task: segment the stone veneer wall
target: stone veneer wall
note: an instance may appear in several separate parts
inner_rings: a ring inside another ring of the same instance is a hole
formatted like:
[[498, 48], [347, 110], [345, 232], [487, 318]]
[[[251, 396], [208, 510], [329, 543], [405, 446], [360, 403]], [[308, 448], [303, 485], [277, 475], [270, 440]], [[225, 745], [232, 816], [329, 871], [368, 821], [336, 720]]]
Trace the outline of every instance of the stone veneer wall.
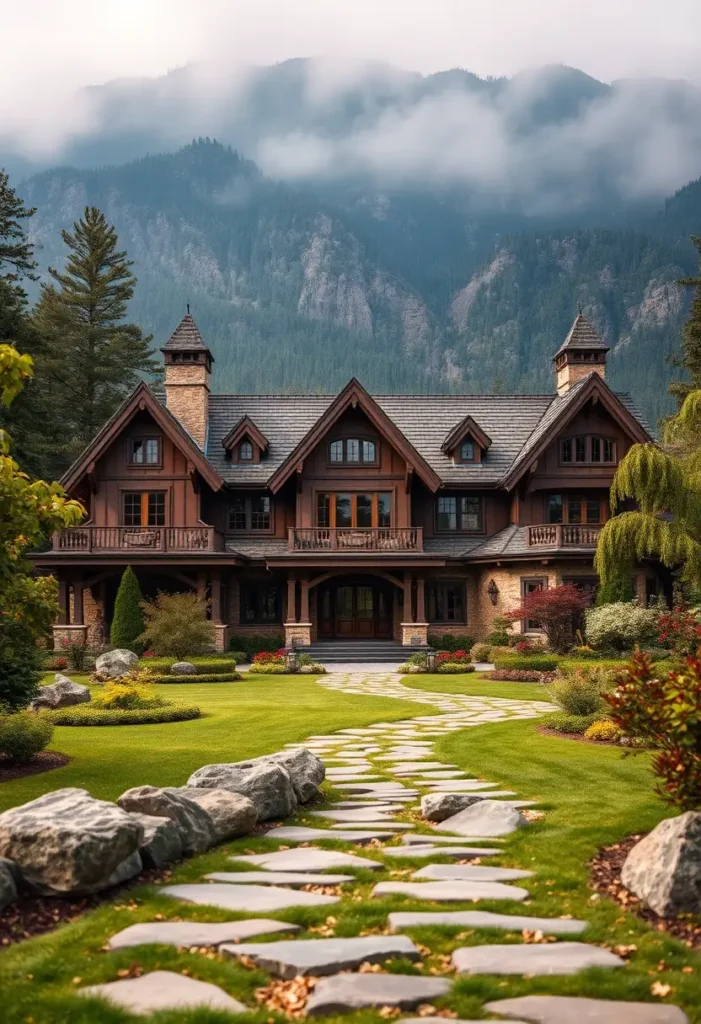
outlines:
[[[109, 636], [104, 617], [104, 603], [100, 598], [95, 596], [92, 588], [85, 588], [83, 596], [83, 614], [84, 624], [87, 628], [87, 645], [91, 648], [101, 648], [109, 643]], [[70, 617], [73, 621], [74, 613], [74, 597], [72, 589], [69, 596]]]
[[203, 450], [205, 445], [208, 413], [209, 375], [204, 364], [171, 364], [166, 367], [166, 404], [169, 411], [174, 415]]

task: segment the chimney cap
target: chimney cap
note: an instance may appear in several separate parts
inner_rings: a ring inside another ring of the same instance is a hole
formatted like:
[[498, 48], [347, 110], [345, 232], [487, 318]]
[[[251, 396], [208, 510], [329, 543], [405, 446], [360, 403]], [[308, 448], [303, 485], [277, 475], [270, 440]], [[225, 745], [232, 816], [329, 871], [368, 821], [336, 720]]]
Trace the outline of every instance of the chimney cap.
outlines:
[[588, 319], [580, 310], [575, 319], [565, 340], [553, 358], [556, 359], [567, 352], [576, 351], [597, 351], [603, 354], [609, 351], [609, 347], [601, 337]]
[[162, 347], [161, 352], [174, 351], [209, 351], [203, 340], [198, 328], [190, 312], [188, 303], [188, 311], [182, 318], [178, 326], [172, 334], [167, 343]]

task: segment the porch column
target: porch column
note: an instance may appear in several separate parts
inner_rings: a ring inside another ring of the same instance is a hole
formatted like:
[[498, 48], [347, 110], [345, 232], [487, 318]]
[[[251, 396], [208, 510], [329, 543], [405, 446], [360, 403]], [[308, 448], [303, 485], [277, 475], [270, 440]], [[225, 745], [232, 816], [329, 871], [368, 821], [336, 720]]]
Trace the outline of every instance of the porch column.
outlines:
[[417, 602], [416, 619], [417, 623], [423, 623], [426, 621], [425, 608], [425, 581], [423, 577], [419, 577], [417, 580]]
[[301, 593], [300, 616], [300, 620], [303, 624], [309, 622], [309, 582], [307, 578], [303, 578], [301, 581]]
[[196, 592], [199, 599], [203, 601], [206, 599], [206, 577], [205, 573], [201, 572], [197, 574], [196, 585]]
[[82, 579], [76, 578], [73, 583], [73, 615], [72, 624], [77, 625], [84, 625], [84, 592]]
[[289, 575], [287, 585], [287, 616], [284, 624], [285, 640], [285, 647], [308, 647], [311, 643], [311, 625], [309, 621], [309, 584], [306, 578], [301, 580], [301, 599], [300, 606], [301, 618], [298, 622], [296, 615], [296, 586], [297, 580], [295, 576]]
[[58, 599], [59, 609], [58, 624], [64, 625], [68, 623], [69, 619], [69, 601], [68, 586], [65, 578], [60, 578], [58, 586]]
[[426, 646], [428, 642], [428, 627], [425, 621], [425, 615], [424, 578], [419, 578], [417, 582], [417, 609], [416, 622], [413, 617], [412, 600], [412, 574], [405, 570], [404, 581], [404, 609], [403, 620], [401, 624], [402, 634], [402, 646]]
[[228, 646], [228, 625], [222, 621], [222, 593], [221, 572], [217, 570], [212, 572], [210, 585], [211, 601], [211, 619], [214, 626], [215, 640], [215, 649], [218, 651], [226, 651]]
[[296, 585], [297, 581], [295, 576], [289, 575], [287, 582], [287, 604], [286, 623], [296, 623]]
[[412, 586], [413, 578], [411, 572], [405, 571], [404, 576], [404, 581], [403, 592], [404, 596], [403, 613], [403, 622], [408, 623], [413, 622], [412, 593]]

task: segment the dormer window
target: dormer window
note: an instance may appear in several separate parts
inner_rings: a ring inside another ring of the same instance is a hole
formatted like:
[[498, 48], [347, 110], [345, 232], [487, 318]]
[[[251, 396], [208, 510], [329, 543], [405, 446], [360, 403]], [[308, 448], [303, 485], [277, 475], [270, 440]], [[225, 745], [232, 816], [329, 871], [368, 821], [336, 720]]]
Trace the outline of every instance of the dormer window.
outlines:
[[376, 462], [376, 445], [374, 441], [358, 438], [348, 438], [333, 440], [329, 446], [329, 462], [336, 464], [372, 464]]
[[158, 466], [161, 462], [161, 442], [159, 437], [144, 437], [142, 438], [135, 438], [130, 441], [129, 452], [129, 461], [131, 465], [140, 466]]
[[441, 449], [455, 464], [472, 464], [481, 463], [491, 445], [491, 439], [475, 420], [472, 416], [468, 415], [453, 428], [444, 440]]
[[467, 440], [462, 443], [460, 447], [460, 459], [464, 462], [470, 462], [474, 461], [475, 455], [475, 446], [473, 441]]
[[248, 440], [245, 440], [240, 443], [238, 451], [238, 457], [240, 462], [249, 462], [253, 460], [254, 452], [252, 443]]

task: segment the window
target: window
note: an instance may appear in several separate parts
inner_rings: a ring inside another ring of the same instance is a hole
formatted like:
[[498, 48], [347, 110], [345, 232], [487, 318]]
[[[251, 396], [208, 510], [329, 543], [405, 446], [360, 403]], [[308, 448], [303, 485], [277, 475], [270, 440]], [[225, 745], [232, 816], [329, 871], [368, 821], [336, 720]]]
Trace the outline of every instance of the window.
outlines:
[[547, 497], [547, 523], [554, 524], [596, 525], [605, 521], [607, 513], [606, 499], [594, 496], [552, 494]]
[[139, 527], [143, 526], [156, 527], [165, 525], [165, 492], [123, 492], [122, 517], [123, 525], [129, 527]]
[[317, 493], [316, 514], [316, 526], [323, 528], [346, 528], [361, 529], [391, 526], [391, 494], [387, 492], [375, 493], [377, 492], [361, 493], [343, 492], [339, 493]]
[[599, 579], [595, 576], [590, 577], [586, 576], [563, 577], [562, 580], [563, 585], [572, 585], [576, 587], [582, 595], [586, 597], [591, 605], [593, 605], [599, 585]]
[[238, 453], [238, 457], [240, 462], [248, 461], [252, 461], [254, 453], [252, 444], [249, 440], [245, 440], [240, 443]]
[[560, 440], [560, 463], [565, 464], [614, 464], [616, 460], [616, 446], [614, 440], [598, 436], [581, 436], [573, 438]]
[[356, 438], [341, 439], [332, 441], [329, 446], [329, 462], [334, 463], [343, 463], [352, 464], [376, 462], [376, 445], [373, 441]]
[[465, 532], [480, 532], [482, 528], [482, 521], [481, 498], [477, 496], [458, 496], [442, 495], [437, 498], [436, 515], [436, 529], [440, 532], [456, 531]]
[[233, 498], [229, 511], [229, 531], [270, 531], [272, 527], [271, 500], [268, 495], [259, 495], [247, 496], [241, 495]]
[[160, 438], [157, 437], [132, 439], [130, 443], [130, 463], [133, 465], [160, 465], [161, 460], [160, 451]]
[[460, 452], [460, 459], [463, 461], [470, 462], [474, 461], [475, 450], [474, 441], [465, 441], [461, 443]]
[[[521, 592], [522, 598], [535, 591], [539, 591], [547, 588], [547, 578], [522, 578], [521, 583]], [[529, 631], [540, 630], [540, 625], [536, 620], [522, 620], [522, 630]]]
[[241, 624], [255, 624], [276, 623], [281, 621], [281, 594], [280, 587], [276, 584], [243, 584], [241, 588], [240, 613], [239, 618]]
[[428, 583], [427, 591], [428, 621], [434, 623], [452, 623], [462, 624], [466, 623], [465, 610], [465, 599], [464, 588], [461, 584], [447, 583]]

